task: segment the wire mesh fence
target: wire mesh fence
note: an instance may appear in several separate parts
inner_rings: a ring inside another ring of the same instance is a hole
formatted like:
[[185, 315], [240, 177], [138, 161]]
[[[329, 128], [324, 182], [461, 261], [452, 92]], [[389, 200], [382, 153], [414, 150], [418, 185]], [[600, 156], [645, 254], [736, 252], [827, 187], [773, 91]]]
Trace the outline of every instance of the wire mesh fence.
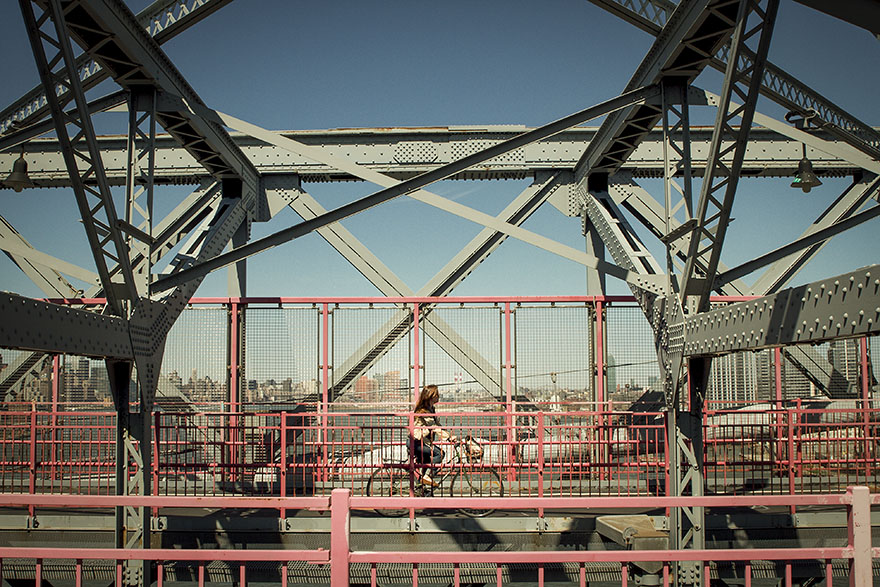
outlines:
[[[478, 438], [484, 446], [482, 465], [497, 471], [508, 495], [662, 495], [666, 487], [666, 438], [665, 403], [651, 328], [635, 303], [613, 302], [600, 314], [593, 299], [569, 301], [381, 302], [258, 302], [195, 303], [184, 311], [168, 337], [153, 419], [156, 488], [172, 494], [261, 492], [320, 493], [342, 484], [364, 493], [377, 466], [411, 466], [409, 419], [418, 383], [440, 385], [444, 423], [457, 436]], [[704, 420], [704, 468], [708, 490], [731, 493], [841, 490], [851, 482], [877, 484], [878, 417], [871, 397], [877, 386], [873, 368], [880, 358], [880, 345], [874, 337], [726, 355], [713, 361]], [[109, 492], [115, 482], [115, 415], [104, 361], [1, 349], [0, 389], [5, 397], [0, 414], [0, 474], [3, 491]]]

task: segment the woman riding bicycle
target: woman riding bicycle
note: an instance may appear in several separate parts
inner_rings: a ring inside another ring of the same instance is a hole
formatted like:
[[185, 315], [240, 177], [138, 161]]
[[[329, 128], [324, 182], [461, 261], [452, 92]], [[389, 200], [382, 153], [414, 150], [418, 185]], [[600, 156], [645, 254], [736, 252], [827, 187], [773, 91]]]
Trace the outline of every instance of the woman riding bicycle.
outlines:
[[433, 487], [439, 485], [431, 478], [436, 469], [427, 466], [442, 463], [444, 456], [444, 451], [433, 443], [435, 439], [456, 441], [456, 438], [440, 426], [434, 413], [436, 404], [439, 400], [439, 391], [437, 385], [427, 385], [422, 389], [414, 409], [415, 417], [411, 440], [411, 444], [414, 460], [418, 463], [426, 466], [422, 473], [421, 480], [422, 484]]

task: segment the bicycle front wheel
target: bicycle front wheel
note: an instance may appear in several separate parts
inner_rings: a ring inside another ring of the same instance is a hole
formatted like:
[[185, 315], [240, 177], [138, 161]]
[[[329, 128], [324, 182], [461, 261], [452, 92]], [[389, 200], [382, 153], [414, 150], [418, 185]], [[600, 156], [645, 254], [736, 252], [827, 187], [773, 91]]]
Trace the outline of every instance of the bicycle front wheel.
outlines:
[[[410, 497], [410, 481], [409, 473], [406, 469], [397, 467], [382, 467], [375, 470], [370, 477], [367, 486], [367, 495], [371, 497]], [[388, 517], [401, 517], [408, 514], [408, 509], [375, 509], [378, 514]]]
[[[494, 469], [476, 468], [466, 468], [454, 476], [451, 482], [451, 492], [453, 497], [503, 497], [504, 493], [503, 483], [500, 476]], [[491, 514], [495, 509], [467, 508], [460, 508], [459, 512], [472, 517], [482, 517]]]

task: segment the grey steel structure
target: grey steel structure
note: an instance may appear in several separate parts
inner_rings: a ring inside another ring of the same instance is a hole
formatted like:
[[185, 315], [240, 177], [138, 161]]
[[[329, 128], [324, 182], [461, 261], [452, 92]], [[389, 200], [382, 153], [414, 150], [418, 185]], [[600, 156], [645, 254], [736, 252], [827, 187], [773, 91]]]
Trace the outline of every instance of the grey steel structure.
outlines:
[[[5, 294], [0, 295], [0, 346], [32, 351], [24, 363], [33, 364], [46, 352], [106, 358], [119, 417], [118, 477], [132, 459], [149, 472], [149, 441], [150, 417], [166, 335], [207, 272], [235, 265], [230, 295], [244, 295], [247, 257], [316, 231], [387, 296], [445, 296], [509, 236], [585, 265], [592, 294], [601, 292], [608, 275], [627, 282], [653, 328], [669, 411], [673, 486], [676, 494], [703, 494], [699, 417], [712, 357], [729, 352], [880, 333], [880, 264], [798, 288], [785, 288], [828, 239], [876, 216], [880, 169], [880, 134], [766, 60], [779, 0], [593, 0], [596, 4], [657, 37], [621, 95], [541, 127], [398, 129], [275, 133], [208, 108], [159, 46], [230, 0], [158, 0], [137, 16], [120, 0], [19, 0], [42, 85], [0, 112], [0, 169], [10, 169], [22, 148], [35, 186], [62, 186], [73, 190], [93, 254], [97, 274], [60, 261], [31, 247], [8, 221], [0, 222], [0, 247], [49, 297], [105, 296], [103, 313]], [[809, 148], [814, 169], [820, 176], [852, 176], [852, 184], [796, 241], [735, 267], [726, 267], [720, 259], [740, 176], [790, 176], [798, 170], [802, 144]], [[483, 225], [484, 229], [421, 290], [410, 289], [338, 221], [403, 194]], [[446, 178], [476, 179], [513, 177], [534, 181], [497, 216], [490, 216], [426, 191], [428, 185]], [[569, 216], [581, 217], [588, 251], [576, 250], [521, 228], [522, 222], [547, 202]], [[479, 382], [497, 387], [501, 375], [441, 320], [425, 320], [426, 332]], [[377, 192], [328, 211], [304, 190], [303, 183], [354, 179], [375, 183]], [[353, 380], [402, 335], [407, 322], [393, 319], [341, 367], [340, 387]], [[673, 548], [703, 548], [703, 511], [677, 509], [669, 521]], [[145, 547], [150, 533], [149, 510], [117, 512], [117, 544]], [[129, 110], [128, 137], [99, 137], [90, 121], [93, 113], [122, 106]], [[194, 182], [194, 190], [164, 219], [153, 218], [153, 195], [163, 184]], [[251, 222], [265, 221], [289, 205], [304, 221], [259, 240], [249, 239]], [[760, 115], [755, 108], [760, 93], [794, 112], [795, 125]], [[630, 223], [638, 222], [666, 247], [666, 259], [653, 259]], [[717, 95], [697, 87], [692, 82], [708, 66], [724, 73]], [[707, 303], [712, 293], [765, 296], [713, 311]], [[713, 105], [718, 113], [713, 128], [690, 125], [691, 107]], [[129, 414], [128, 393], [133, 364], [137, 366], [142, 412]], [[84, 92], [106, 78], [114, 81], [121, 90], [88, 103]], [[700, 584], [699, 565], [678, 565], [678, 583]], [[664, 179], [663, 197], [651, 196], [638, 182], [645, 177]], [[149, 493], [149, 475], [141, 475], [120, 493]], [[108, 189], [126, 185], [127, 208], [117, 211]], [[183, 240], [169, 271], [159, 274], [152, 268]], [[131, 566], [128, 582], [149, 584], [149, 568]], [[827, 2], [806, 3], [841, 18], [859, 19]], [[92, 292], [77, 292], [63, 274], [95, 282]], [[599, 129], [574, 128], [605, 115]], [[764, 270], [752, 287], [740, 278]], [[89, 59], [74, 59], [73, 43], [81, 47]]]

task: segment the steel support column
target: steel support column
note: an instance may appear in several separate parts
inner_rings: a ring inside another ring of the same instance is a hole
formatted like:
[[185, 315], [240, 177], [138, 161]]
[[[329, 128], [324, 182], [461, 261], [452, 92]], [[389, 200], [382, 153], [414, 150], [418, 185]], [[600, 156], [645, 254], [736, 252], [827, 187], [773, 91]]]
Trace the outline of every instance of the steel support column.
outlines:
[[153, 198], [155, 159], [156, 115], [156, 92], [151, 89], [144, 91], [135, 91], [130, 95], [128, 104], [129, 114], [128, 153], [126, 191], [127, 204], [125, 222], [121, 227], [126, 234], [130, 255], [130, 262], [133, 268], [137, 258], [141, 259], [133, 273], [138, 294], [142, 296], [148, 295], [152, 266], [151, 259], [153, 219]]
[[[152, 421], [147, 411], [131, 412], [132, 362], [107, 359], [106, 363], [112, 395], [117, 413], [116, 438], [116, 474], [115, 491], [118, 496], [151, 494], [151, 437], [150, 430]], [[145, 549], [150, 547], [150, 508], [141, 506], [116, 506], [115, 544], [117, 548]], [[150, 585], [152, 581], [151, 565], [148, 561], [128, 560], [124, 562], [123, 582], [127, 585]]]

